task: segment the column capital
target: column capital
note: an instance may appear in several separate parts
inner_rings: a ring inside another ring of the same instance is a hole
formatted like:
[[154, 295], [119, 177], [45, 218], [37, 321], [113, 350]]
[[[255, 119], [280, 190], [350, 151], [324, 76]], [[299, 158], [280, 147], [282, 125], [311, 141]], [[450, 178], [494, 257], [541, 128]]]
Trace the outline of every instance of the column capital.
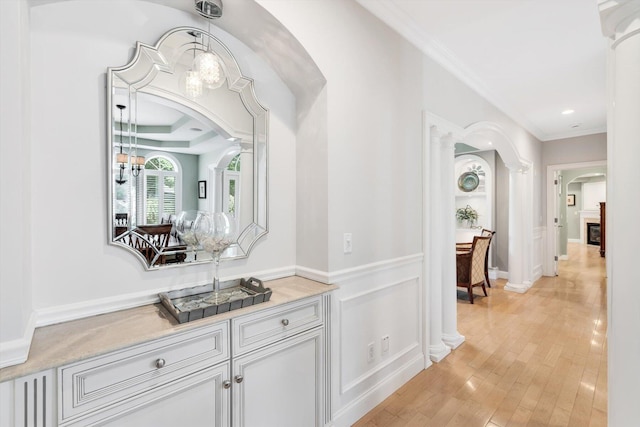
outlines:
[[504, 165], [509, 169], [510, 173], [519, 173], [523, 174], [527, 173], [530, 167], [528, 165], [521, 163], [511, 163]]
[[448, 149], [455, 149], [455, 144], [456, 142], [454, 138], [452, 133], [446, 133], [448, 134], [442, 136], [441, 139], [441, 144], [443, 148]]
[[602, 31], [603, 35], [613, 40], [614, 46], [623, 40], [636, 34], [640, 34], [640, 2], [636, 1], [620, 0], [600, 0], [598, 4]]

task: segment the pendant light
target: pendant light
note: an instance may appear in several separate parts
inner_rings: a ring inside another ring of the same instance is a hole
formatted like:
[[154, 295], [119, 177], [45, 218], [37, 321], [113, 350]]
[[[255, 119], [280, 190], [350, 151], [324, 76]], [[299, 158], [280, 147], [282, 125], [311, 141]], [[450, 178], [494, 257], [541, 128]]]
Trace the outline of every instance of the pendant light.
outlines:
[[196, 71], [200, 80], [205, 87], [211, 89], [216, 89], [222, 86], [226, 79], [222, 62], [218, 56], [211, 49], [211, 19], [218, 18], [222, 15], [222, 0], [196, 0], [196, 9], [200, 15], [206, 18], [208, 23], [207, 43], [205, 51], [195, 57], [192, 66], [192, 70]]
[[[137, 129], [137, 119], [138, 115], [137, 110], [137, 103], [135, 103], [136, 109], [134, 117], [136, 118], [135, 123], [135, 131], [133, 135], [135, 143], [134, 144], [135, 149], [134, 149], [133, 153], [130, 158], [132, 175], [137, 178], [140, 174], [141, 170], [143, 170], [145, 165], [145, 158], [138, 155]], [[129, 128], [131, 131], [131, 121], [130, 119]]]
[[116, 161], [119, 163], [120, 172], [119, 174], [119, 178], [116, 178], [116, 183], [121, 185], [127, 182], [127, 181], [124, 177], [125, 164], [129, 163], [128, 162], [128, 154], [124, 153], [123, 152], [122, 132], [123, 110], [127, 107], [123, 105], [119, 104], [115, 106], [120, 110], [120, 151], [117, 155]]
[[203, 82], [200, 76], [199, 72], [193, 69], [193, 63], [195, 63], [196, 57], [196, 50], [195, 45], [197, 45], [197, 37], [201, 34], [198, 32], [190, 32], [190, 34], [194, 36], [194, 45], [193, 52], [192, 68], [186, 71], [182, 78], [182, 82], [181, 85], [184, 89], [184, 93], [187, 97], [191, 99], [195, 99], [201, 96], [203, 92]]

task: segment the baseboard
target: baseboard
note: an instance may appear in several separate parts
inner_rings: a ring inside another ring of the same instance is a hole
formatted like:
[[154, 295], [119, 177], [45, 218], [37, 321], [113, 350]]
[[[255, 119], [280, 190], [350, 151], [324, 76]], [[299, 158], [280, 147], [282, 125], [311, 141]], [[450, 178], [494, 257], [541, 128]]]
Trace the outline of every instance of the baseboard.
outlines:
[[329, 284], [329, 275], [327, 272], [313, 269], [300, 266], [296, 266], [295, 270], [295, 274], [301, 277], [327, 284]]
[[567, 239], [568, 243], [582, 243], [582, 242], [580, 238], [574, 239], [569, 238]]
[[533, 274], [532, 281], [534, 282], [541, 278], [542, 276], [542, 265], [538, 265], [534, 267], [532, 274]]
[[569, 259], [568, 256], [569, 255], [560, 255], [558, 259], [561, 260], [567, 260]]
[[[417, 356], [398, 369], [390, 374], [357, 398], [342, 408], [334, 414], [331, 425], [337, 427], [349, 427], [388, 397], [425, 368], [425, 360], [423, 354]], [[432, 364], [428, 361], [427, 367]]]
[[[43, 309], [37, 311], [36, 327], [40, 327], [112, 312], [128, 309], [159, 302], [158, 294], [162, 292], [198, 286], [207, 283], [192, 283], [171, 287], [167, 287], [151, 290], [86, 301]], [[289, 266], [277, 269], [265, 270], [248, 274], [244, 274], [238, 277], [225, 277], [221, 280], [230, 280], [237, 279], [241, 277], [256, 277], [266, 281], [294, 275], [296, 270], [295, 266]]]
[[37, 316], [35, 312], [32, 312], [26, 325], [23, 337], [15, 340], [0, 343], [0, 368], [11, 366], [23, 363], [27, 360], [33, 335], [36, 327], [36, 322]]
[[508, 279], [508, 271], [503, 271], [499, 270], [497, 273], [497, 277], [500, 279]]

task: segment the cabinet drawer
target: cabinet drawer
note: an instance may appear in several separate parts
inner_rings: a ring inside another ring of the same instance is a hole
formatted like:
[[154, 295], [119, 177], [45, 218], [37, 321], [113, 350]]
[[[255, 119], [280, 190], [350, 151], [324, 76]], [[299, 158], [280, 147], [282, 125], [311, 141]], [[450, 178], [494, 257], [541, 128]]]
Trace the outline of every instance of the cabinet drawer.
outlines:
[[61, 422], [79, 416], [88, 411], [96, 411], [106, 406], [121, 402], [149, 391], [190, 373], [225, 360], [229, 358], [228, 331], [228, 321], [223, 323], [200, 328], [82, 361], [62, 367], [58, 369], [59, 386], [59, 418]]
[[322, 324], [322, 301], [320, 297], [315, 297], [267, 310], [261, 311], [253, 314], [232, 319], [233, 343], [234, 355], [242, 354], [312, 328]]

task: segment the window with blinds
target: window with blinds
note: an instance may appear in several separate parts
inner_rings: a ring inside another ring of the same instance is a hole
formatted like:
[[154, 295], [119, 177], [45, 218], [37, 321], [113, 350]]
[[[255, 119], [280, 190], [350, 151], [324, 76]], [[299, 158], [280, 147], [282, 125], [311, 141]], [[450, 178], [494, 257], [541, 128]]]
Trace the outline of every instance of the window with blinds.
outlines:
[[145, 164], [144, 175], [144, 206], [143, 208], [145, 224], [160, 224], [162, 216], [173, 215], [177, 215], [180, 208], [180, 195], [178, 183], [180, 175], [177, 165], [170, 159], [165, 157], [158, 156], [149, 159]]

